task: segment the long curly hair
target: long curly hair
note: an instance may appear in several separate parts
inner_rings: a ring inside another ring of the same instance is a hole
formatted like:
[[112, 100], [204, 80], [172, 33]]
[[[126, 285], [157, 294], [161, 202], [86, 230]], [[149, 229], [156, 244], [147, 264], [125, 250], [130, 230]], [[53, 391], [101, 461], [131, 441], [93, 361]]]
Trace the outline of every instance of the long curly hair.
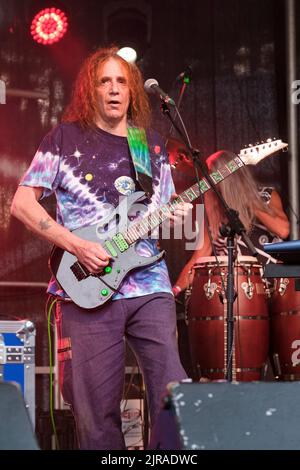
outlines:
[[[247, 231], [249, 231], [255, 218], [255, 211], [260, 210], [269, 213], [273, 212], [261, 198], [258, 185], [247, 166], [243, 166], [229, 177], [219, 183], [218, 187], [229, 207], [233, 208], [239, 212], [239, 216]], [[205, 198], [210, 228], [214, 239], [218, 239], [220, 226], [222, 222], [226, 222], [224, 211], [220, 204], [219, 200], [211, 189], [205, 194]], [[210, 172], [219, 170], [225, 166], [230, 161], [236, 157], [235, 153], [225, 150], [221, 150], [209, 156], [206, 160], [206, 164]]]
[[128, 76], [128, 83], [130, 94], [130, 101], [128, 111], [128, 118], [131, 124], [137, 127], [147, 128], [150, 124], [150, 107], [148, 98], [143, 86], [143, 80], [141, 72], [135, 64], [130, 64], [117, 54], [118, 47], [100, 48], [88, 57], [83, 64], [76, 79], [71, 100], [63, 115], [62, 122], [73, 122], [77, 121], [84, 127], [95, 127], [95, 123], [98, 113], [98, 106], [96, 89], [99, 69], [106, 61], [112, 58], [118, 61], [127, 72]]

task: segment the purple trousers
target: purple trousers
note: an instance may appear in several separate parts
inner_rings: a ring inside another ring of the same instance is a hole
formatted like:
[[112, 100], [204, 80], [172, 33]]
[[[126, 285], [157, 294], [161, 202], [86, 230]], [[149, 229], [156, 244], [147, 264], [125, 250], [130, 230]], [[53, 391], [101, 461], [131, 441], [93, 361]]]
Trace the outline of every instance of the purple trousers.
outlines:
[[180, 362], [176, 337], [176, 317], [174, 297], [170, 294], [164, 293], [158, 293], [140, 297], [111, 301], [94, 311], [84, 310], [69, 302], [58, 302], [56, 315], [58, 336], [58, 356], [60, 368], [60, 384], [64, 400], [71, 405], [75, 417], [80, 449], [125, 449], [121, 426], [120, 404], [122, 399], [125, 367], [125, 338], [136, 356], [143, 375], [146, 388], [151, 423], [153, 427], [161, 406], [161, 397], [168, 383], [186, 378], [186, 374]]

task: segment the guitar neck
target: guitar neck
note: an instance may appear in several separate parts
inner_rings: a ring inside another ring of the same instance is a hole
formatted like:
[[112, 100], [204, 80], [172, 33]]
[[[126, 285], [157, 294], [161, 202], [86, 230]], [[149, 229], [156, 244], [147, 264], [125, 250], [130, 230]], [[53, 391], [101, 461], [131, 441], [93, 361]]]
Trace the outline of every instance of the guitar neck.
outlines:
[[[211, 186], [205, 178], [202, 178], [199, 183], [196, 183], [186, 190], [181, 193], [176, 199], [162, 206], [136, 222], [130, 225], [127, 231], [123, 235], [128, 243], [132, 244], [145, 236], [150, 232], [158, 227], [168, 218], [169, 214], [173, 214], [178, 204], [184, 202], [191, 202], [198, 198], [202, 194], [209, 190]], [[224, 167], [217, 171], [212, 172], [209, 176], [215, 184], [219, 183], [243, 166], [244, 166], [242, 159], [236, 156], [233, 160], [229, 161]]]

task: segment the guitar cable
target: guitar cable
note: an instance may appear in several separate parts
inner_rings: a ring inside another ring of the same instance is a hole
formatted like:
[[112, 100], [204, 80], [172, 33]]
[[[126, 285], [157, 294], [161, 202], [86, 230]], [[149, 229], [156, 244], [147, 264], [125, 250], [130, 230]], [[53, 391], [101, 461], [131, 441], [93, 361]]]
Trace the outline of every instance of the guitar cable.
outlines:
[[59, 450], [59, 442], [55, 422], [54, 416], [53, 397], [53, 384], [54, 386], [53, 377], [53, 361], [52, 346], [51, 327], [56, 325], [51, 323], [51, 316], [54, 312], [53, 309], [57, 301], [56, 297], [54, 300], [49, 294], [49, 296], [46, 303], [47, 323], [48, 340], [49, 352], [49, 404], [50, 418], [55, 440], [55, 446], [56, 450]]

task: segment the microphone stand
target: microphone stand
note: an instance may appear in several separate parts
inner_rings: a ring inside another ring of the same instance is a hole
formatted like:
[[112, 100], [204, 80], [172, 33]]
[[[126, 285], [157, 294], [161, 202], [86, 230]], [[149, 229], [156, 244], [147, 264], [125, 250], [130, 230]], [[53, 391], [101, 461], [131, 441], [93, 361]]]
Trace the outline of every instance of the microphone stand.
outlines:
[[232, 352], [234, 336], [234, 326], [233, 305], [237, 295], [234, 288], [234, 264], [235, 260], [234, 251], [234, 243], [236, 235], [240, 235], [253, 256], [257, 256], [257, 251], [246, 233], [245, 228], [240, 219], [237, 211], [229, 207], [222, 195], [217, 189], [215, 184], [208, 172], [205, 165], [201, 162], [199, 150], [194, 148], [190, 145], [189, 140], [177, 125], [174, 119], [171, 115], [168, 105], [162, 100], [161, 110], [168, 117], [189, 151], [193, 162], [196, 175], [198, 166], [219, 200], [225, 212], [228, 222], [221, 227], [221, 235], [227, 237], [228, 261], [228, 268], [226, 292], [227, 308], [227, 326], [226, 371], [226, 380], [232, 382]]

